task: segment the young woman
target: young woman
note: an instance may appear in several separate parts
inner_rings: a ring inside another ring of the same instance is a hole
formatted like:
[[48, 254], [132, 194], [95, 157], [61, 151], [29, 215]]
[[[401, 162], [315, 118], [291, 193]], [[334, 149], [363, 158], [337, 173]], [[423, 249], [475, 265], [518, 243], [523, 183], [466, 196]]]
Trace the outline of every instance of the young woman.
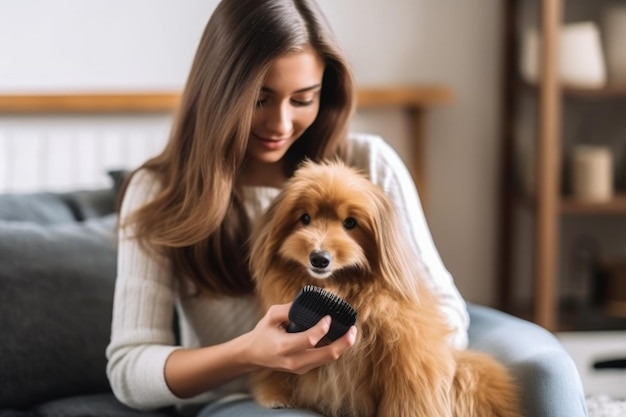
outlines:
[[[396, 153], [379, 137], [347, 134], [355, 103], [354, 84], [349, 66], [315, 0], [223, 0], [216, 8], [205, 29], [195, 57], [169, 141], [164, 151], [134, 172], [126, 188], [120, 210], [118, 273], [107, 372], [115, 395], [124, 403], [141, 410], [188, 403], [203, 404], [202, 416], [271, 415], [280, 411], [260, 409], [246, 394], [245, 376], [255, 369], [270, 368], [298, 374], [335, 360], [355, 343], [356, 328], [326, 347], [314, 348], [330, 327], [328, 317], [304, 333], [290, 334], [284, 331], [289, 305], [275, 305], [259, 321], [253, 286], [247, 266], [247, 239], [251, 225], [305, 157], [317, 160], [337, 156], [369, 173], [372, 180], [385, 188], [400, 208], [415, 247], [435, 289], [445, 302], [443, 308], [455, 330], [450, 342], [462, 348], [467, 344], [467, 308], [434, 247], [412, 179]], [[306, 411], [291, 410], [288, 415], [312, 415]]]

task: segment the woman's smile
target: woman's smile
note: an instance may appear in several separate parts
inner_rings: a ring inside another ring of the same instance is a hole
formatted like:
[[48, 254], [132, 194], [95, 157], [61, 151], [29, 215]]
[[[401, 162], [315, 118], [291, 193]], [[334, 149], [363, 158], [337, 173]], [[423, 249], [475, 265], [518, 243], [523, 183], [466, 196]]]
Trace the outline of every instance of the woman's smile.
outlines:
[[287, 145], [290, 138], [277, 139], [271, 138], [266, 138], [259, 135], [252, 133], [252, 139], [256, 139], [261, 146], [265, 148], [269, 151], [275, 151], [280, 149], [284, 146]]

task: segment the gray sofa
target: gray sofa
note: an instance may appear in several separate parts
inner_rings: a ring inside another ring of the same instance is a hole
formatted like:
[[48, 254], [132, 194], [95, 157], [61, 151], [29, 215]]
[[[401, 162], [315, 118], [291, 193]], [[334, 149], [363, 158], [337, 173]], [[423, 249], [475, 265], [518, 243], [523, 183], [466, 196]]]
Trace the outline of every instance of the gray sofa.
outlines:
[[[0, 417], [80, 417], [101, 416], [105, 417], [172, 416], [172, 409], [146, 413], [133, 410], [119, 403], [112, 394], [105, 373], [106, 360], [103, 352], [109, 340], [112, 301], [116, 266], [116, 253], [113, 234], [116, 219], [114, 213], [115, 190], [109, 189], [68, 193], [0, 194], [0, 387]], [[510, 368], [523, 386], [522, 402], [528, 417], [578, 417], [586, 414], [584, 397], [577, 372], [572, 361], [554, 335], [535, 325], [484, 306], [471, 305], [470, 347], [493, 353]]]
[[171, 410], [149, 413], [132, 410], [117, 401], [111, 392], [105, 372], [106, 360], [104, 351], [109, 339], [116, 261], [113, 233], [115, 222], [114, 207], [115, 193], [113, 189], [64, 193], [0, 194], [0, 417], [73, 416], [79, 417], [96, 416], [127, 417], [171, 415]]

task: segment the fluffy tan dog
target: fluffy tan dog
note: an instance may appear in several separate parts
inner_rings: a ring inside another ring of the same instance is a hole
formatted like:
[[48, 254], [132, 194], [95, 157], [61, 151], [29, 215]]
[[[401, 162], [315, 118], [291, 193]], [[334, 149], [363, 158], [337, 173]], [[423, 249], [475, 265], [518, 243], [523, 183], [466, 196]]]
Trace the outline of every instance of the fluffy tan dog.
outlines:
[[[306, 162], [296, 173], [259, 222], [253, 232], [251, 247], [251, 266], [263, 307], [290, 302], [305, 285], [315, 285], [330, 291], [349, 302], [358, 312], [356, 344], [336, 361], [301, 375], [264, 370], [253, 376], [252, 391], [257, 401], [264, 406], [310, 409], [327, 417], [492, 417], [519, 417], [516, 390], [504, 367], [488, 356], [476, 352], [455, 350], [449, 343], [450, 330], [438, 306], [438, 302], [424, 282], [417, 258], [406, 241], [392, 203], [383, 191], [358, 172], [338, 162], [318, 164]], [[329, 261], [325, 267], [311, 265], [312, 254], [324, 253]]]

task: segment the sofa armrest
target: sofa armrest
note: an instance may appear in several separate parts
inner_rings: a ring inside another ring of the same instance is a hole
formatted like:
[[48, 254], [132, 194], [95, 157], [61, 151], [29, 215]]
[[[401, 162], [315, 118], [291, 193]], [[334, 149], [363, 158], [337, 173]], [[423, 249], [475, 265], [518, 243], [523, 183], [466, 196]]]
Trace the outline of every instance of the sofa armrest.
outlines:
[[469, 348], [490, 354], [507, 366], [518, 382], [521, 389], [521, 400], [524, 413], [527, 417], [581, 417], [587, 415], [586, 400], [579, 374], [572, 359], [554, 334], [535, 324], [489, 307], [468, 304], [471, 322], [469, 332]]

